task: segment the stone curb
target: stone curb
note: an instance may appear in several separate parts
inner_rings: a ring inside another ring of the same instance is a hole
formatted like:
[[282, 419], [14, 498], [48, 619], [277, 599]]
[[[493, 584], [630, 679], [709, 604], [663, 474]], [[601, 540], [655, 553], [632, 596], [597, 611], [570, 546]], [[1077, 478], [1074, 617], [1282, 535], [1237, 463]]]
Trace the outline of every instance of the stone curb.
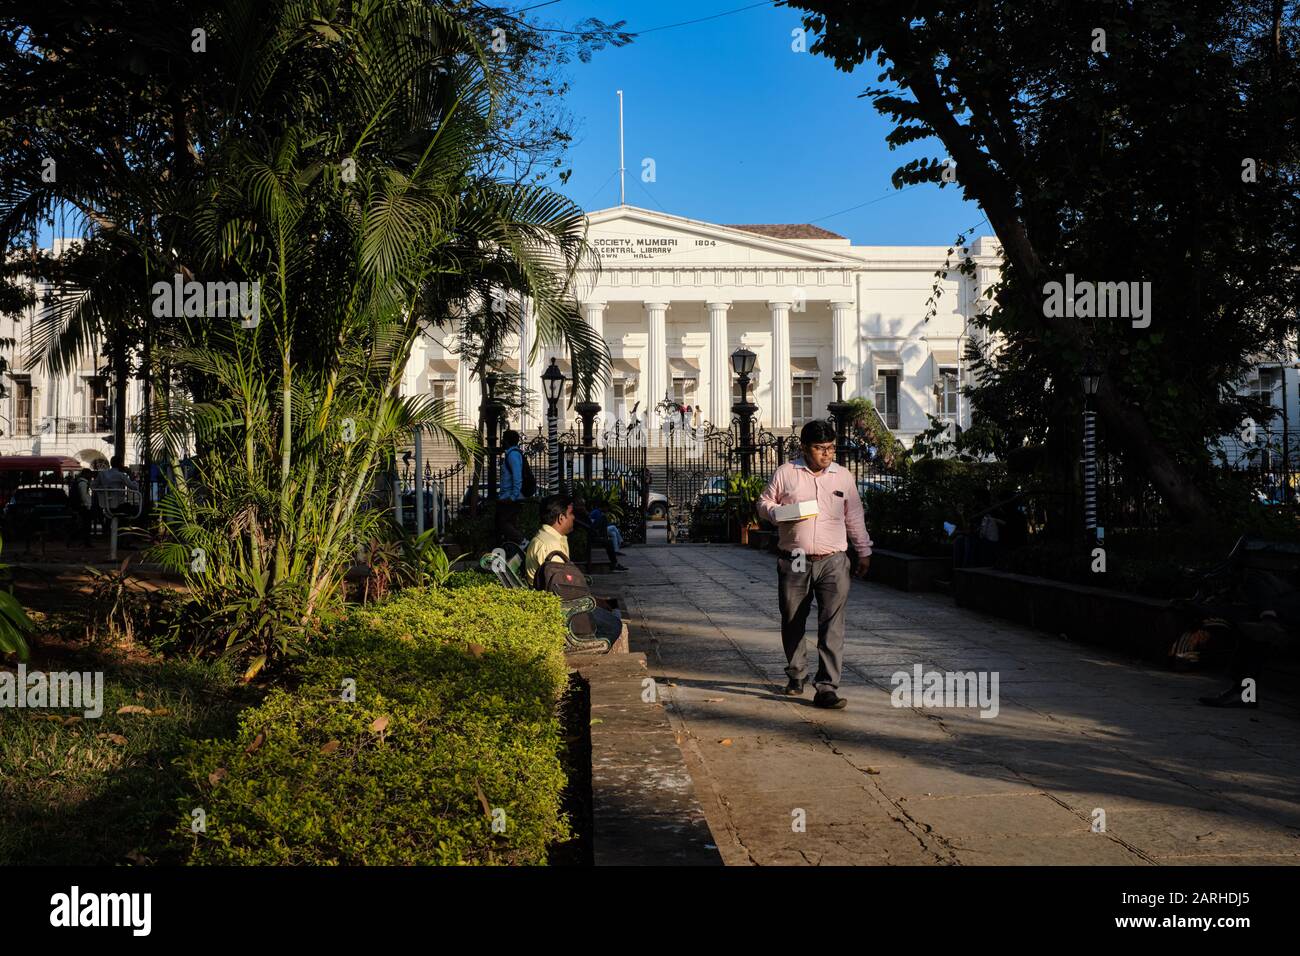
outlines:
[[694, 787], [664, 707], [647, 669], [645, 655], [639, 652], [585, 656], [570, 661], [590, 684], [593, 842], [594, 863], [598, 866], [659, 865], [722, 865], [722, 859], [695, 794]]

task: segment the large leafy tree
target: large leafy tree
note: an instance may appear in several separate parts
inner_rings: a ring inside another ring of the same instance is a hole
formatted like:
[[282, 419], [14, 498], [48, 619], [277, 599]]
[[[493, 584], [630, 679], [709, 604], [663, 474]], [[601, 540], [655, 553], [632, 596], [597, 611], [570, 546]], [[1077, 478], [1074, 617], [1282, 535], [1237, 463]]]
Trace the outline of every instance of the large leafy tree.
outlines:
[[[966, 197], [977, 201], [1003, 245], [1006, 263], [994, 306], [983, 320], [998, 348], [981, 357], [976, 401], [997, 423], [984, 434], [990, 447], [1027, 440], [1055, 442], [1058, 460], [1071, 458], [1080, 396], [1078, 373], [1091, 354], [1105, 370], [1096, 403], [1109, 445], [1153, 484], [1173, 511], [1189, 519], [1208, 517], [1212, 502], [1205, 492], [1213, 442], [1250, 410], [1228, 388], [1257, 354], [1293, 334], [1300, 284], [1293, 253], [1300, 236], [1300, 90], [1296, 73], [1297, 4], [1280, 0], [1149, 0], [1128, 4], [1083, 0], [946, 2], [942, 0], [797, 0], [817, 38], [811, 48], [847, 71], [875, 60], [880, 78], [865, 94], [898, 124], [887, 139], [892, 147], [933, 137], [941, 141]], [[1044, 286], [1069, 274], [1091, 282], [1151, 282], [1150, 327], [1136, 329], [1128, 320], [1055, 318], [1044, 307]], [[944, 180], [943, 156], [904, 164], [895, 174], [895, 184]]]

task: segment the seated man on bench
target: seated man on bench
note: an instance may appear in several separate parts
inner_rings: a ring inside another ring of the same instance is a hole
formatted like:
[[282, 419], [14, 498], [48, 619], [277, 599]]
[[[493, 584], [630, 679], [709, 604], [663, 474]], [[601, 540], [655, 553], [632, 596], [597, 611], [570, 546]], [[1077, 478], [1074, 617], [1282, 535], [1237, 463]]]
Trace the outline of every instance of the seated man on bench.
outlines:
[[[568, 537], [575, 525], [573, 502], [568, 495], [549, 495], [540, 502], [541, 527], [529, 543], [525, 553], [524, 580], [536, 589], [553, 591], [566, 600], [580, 595], [576, 592], [582, 591], [589, 594], [586, 578], [569, 559]], [[590, 617], [595, 636], [613, 643], [621, 636], [624, 624], [614, 602], [609, 599], [592, 596], [597, 606], [587, 613]], [[565, 573], [562, 580], [569, 583], [563, 588], [553, 572], [549, 583], [541, 572], [544, 564], [560, 563]]]

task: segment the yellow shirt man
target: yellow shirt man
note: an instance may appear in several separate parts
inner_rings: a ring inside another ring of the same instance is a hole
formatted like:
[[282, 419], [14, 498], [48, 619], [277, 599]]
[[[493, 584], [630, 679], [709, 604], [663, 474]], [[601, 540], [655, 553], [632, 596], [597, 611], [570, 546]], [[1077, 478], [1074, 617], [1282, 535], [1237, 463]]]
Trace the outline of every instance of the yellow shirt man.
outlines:
[[526, 550], [524, 567], [525, 583], [531, 587], [536, 578], [536, 574], [544, 559], [552, 552], [559, 551], [568, 559], [570, 555], [568, 537], [550, 525], [543, 525], [531, 540]]

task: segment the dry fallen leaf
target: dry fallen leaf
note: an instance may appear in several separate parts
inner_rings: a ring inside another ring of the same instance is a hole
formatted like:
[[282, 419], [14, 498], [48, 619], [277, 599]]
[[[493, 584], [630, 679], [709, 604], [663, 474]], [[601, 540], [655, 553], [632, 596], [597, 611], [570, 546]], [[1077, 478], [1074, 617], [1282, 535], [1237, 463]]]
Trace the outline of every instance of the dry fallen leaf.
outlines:
[[732, 745], [732, 738], [724, 738], [719, 741], [720, 745], [728, 746]]
[[114, 712], [118, 715], [127, 714], [151, 714], [149, 708], [138, 705], [125, 705]]
[[323, 745], [320, 749], [320, 753], [325, 754], [331, 754], [339, 749], [340, 743], [338, 740], [331, 740]]
[[227, 776], [227, 771], [224, 767], [220, 767], [210, 773], [208, 778], [211, 785], [215, 786], [223, 779]]
[[105, 739], [114, 744], [121, 746], [127, 744], [127, 739], [121, 735], [113, 733], [101, 733], [96, 735], [98, 739]]
[[245, 751], [246, 754], [250, 754], [258, 750], [265, 740], [265, 733], [258, 733], [252, 742], [248, 746]]
[[82, 716], [68, 716], [62, 721], [65, 726], [69, 726], [83, 721]]
[[370, 730], [377, 733], [385, 730], [389, 725], [389, 718], [386, 716], [379, 716], [370, 726]]
[[170, 715], [170, 710], [166, 708], [156, 708], [151, 711], [151, 716], [163, 716]]

